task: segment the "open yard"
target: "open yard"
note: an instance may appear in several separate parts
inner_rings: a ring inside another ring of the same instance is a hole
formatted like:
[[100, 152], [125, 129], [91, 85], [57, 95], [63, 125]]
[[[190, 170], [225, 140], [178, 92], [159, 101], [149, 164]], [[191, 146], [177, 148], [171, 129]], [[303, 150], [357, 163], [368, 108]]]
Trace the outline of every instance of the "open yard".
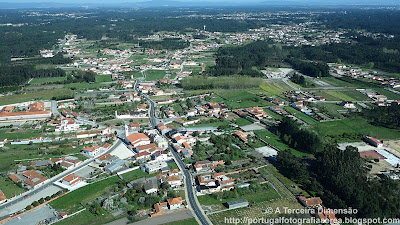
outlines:
[[311, 156], [311, 154], [301, 152], [289, 147], [288, 145], [281, 141], [279, 137], [273, 133], [267, 130], [259, 130], [253, 132], [261, 139], [272, 145], [280, 150], [284, 150], [289, 149], [295, 156], [300, 157], [307, 156]]
[[369, 124], [366, 119], [359, 117], [354, 118], [348, 118], [336, 121], [326, 122], [316, 124], [312, 127], [322, 135], [340, 135], [344, 133], [348, 133], [366, 135], [371, 136], [375, 138], [387, 140], [388, 139], [400, 139], [400, 131], [389, 129], [384, 127], [380, 127]]
[[73, 94], [71, 90], [67, 88], [61, 88], [63, 89], [46, 90], [34, 92], [35, 93], [19, 94], [13, 95], [0, 97], [0, 105], [4, 105], [17, 103], [29, 101], [34, 100], [32, 99], [39, 100], [49, 100], [53, 97], [73, 96], [71, 95]]
[[249, 92], [244, 90], [240, 90], [242, 91], [226, 92], [222, 92], [218, 95], [225, 101], [223, 101], [230, 109], [234, 109], [252, 107], [258, 106], [261, 107], [265, 106], [270, 105], [272, 104]]
[[30, 84], [35, 85], [39, 85], [49, 83], [57, 82], [61, 81], [65, 81], [66, 79], [66, 77], [47, 77], [45, 78], [33, 78], [31, 82], [30, 83]]
[[367, 96], [363, 94], [358, 91], [354, 90], [322, 90], [320, 91], [315, 91], [314, 94], [318, 96], [323, 96], [325, 97], [327, 101], [365, 101], [370, 100]]
[[295, 116], [308, 124], [312, 125], [318, 123], [315, 119], [308, 115], [291, 107], [284, 107], [285, 110], [294, 116]]
[[112, 80], [111, 75], [97, 75], [96, 78], [96, 82], [100, 82], [98, 83], [105, 82], [111, 82]]
[[26, 190], [18, 186], [12, 181], [7, 177], [1, 177], [0, 180], [0, 189], [8, 199], [25, 192]]
[[139, 169], [138, 169], [131, 171], [121, 175], [126, 182], [127, 180], [127, 182], [135, 180], [140, 178], [145, 177], [153, 176], [154, 175], [149, 175], [149, 174]]
[[94, 200], [98, 197], [106, 193], [113, 187], [114, 187], [119, 180], [118, 176], [112, 176], [112, 177], [83, 187], [71, 192], [51, 202], [50, 204], [53, 208], [61, 210], [68, 213], [72, 213], [79, 210], [83, 208], [82, 204], [88, 203]]
[[148, 70], [145, 72], [146, 76], [146, 81], [154, 81], [159, 80], [164, 78], [165, 74], [166, 71], [164, 70]]

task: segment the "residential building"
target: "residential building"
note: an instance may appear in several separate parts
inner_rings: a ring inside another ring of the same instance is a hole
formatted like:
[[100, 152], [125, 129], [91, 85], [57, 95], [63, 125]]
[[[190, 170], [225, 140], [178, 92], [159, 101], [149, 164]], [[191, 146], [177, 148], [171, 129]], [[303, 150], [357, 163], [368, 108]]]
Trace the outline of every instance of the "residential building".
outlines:
[[61, 181], [61, 183], [67, 185], [72, 186], [78, 184], [82, 179], [78, 176], [74, 174], [69, 174], [68, 176], [64, 177]]

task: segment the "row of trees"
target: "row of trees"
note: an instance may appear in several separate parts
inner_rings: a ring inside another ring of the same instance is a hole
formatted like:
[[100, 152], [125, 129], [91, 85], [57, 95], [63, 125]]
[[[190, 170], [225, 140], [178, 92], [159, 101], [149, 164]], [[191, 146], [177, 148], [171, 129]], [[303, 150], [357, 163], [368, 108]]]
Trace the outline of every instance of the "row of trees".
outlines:
[[217, 51], [216, 56], [216, 65], [208, 69], [208, 74], [213, 76], [230, 75], [239, 74], [243, 75], [247, 75], [255, 77], [260, 77], [264, 75], [258, 70], [263, 68], [271, 61], [282, 58], [282, 49], [270, 43], [261, 41], [257, 41], [252, 43], [237, 47], [227, 47], [221, 48]]
[[16, 66], [0, 66], [0, 86], [11, 86], [20, 85], [26, 83], [29, 79], [33, 78], [54, 77], [62, 77], [66, 75], [64, 71], [60, 69], [35, 69], [34, 65], [18, 65]]
[[[376, 218], [380, 217], [395, 218], [400, 215], [400, 193], [396, 182], [385, 177], [373, 179], [369, 179], [367, 173], [369, 169], [364, 159], [360, 157], [357, 148], [351, 146], [343, 150], [338, 149], [336, 145], [325, 145], [324, 151], [316, 154], [316, 159], [309, 164], [300, 161], [288, 150], [278, 152], [276, 165], [280, 172], [303, 186], [303, 188], [316, 196], [320, 196], [327, 207], [338, 209], [345, 209], [349, 207], [359, 210], [357, 214], [352, 216], [364, 218]], [[345, 216], [338, 214], [339, 217]]]
[[363, 110], [363, 115], [367, 118], [371, 120], [373, 124], [378, 126], [382, 126], [394, 129], [400, 129], [400, 105], [395, 104], [397, 105], [392, 105], [388, 107], [376, 107], [372, 109], [368, 110]]
[[277, 133], [283, 141], [287, 143], [290, 146], [300, 151], [310, 153], [315, 153], [320, 150], [321, 150], [322, 146], [322, 142], [318, 135], [311, 131], [305, 129], [301, 129], [298, 123], [292, 119], [288, 117], [284, 117], [280, 123], [276, 128], [277, 129]]

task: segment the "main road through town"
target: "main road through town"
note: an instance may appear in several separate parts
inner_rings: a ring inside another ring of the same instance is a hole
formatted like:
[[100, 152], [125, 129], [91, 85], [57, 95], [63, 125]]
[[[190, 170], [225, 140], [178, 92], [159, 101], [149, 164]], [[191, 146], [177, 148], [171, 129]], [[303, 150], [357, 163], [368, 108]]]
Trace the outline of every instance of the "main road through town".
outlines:
[[[184, 175], [185, 179], [185, 187], [188, 199], [188, 203], [198, 221], [203, 225], [210, 225], [212, 224], [205, 214], [201, 209], [199, 204], [195, 193], [193, 189], [192, 181], [192, 177], [181, 158], [173, 149], [169, 144], [169, 148], [182, 171]], [[142, 93], [141, 96], [145, 98], [149, 102], [150, 106], [150, 110], [149, 114], [150, 122], [153, 128], [155, 128], [157, 124], [156, 125], [155, 110], [155, 103], [146, 95]], [[138, 86], [141, 79], [137, 79], [134, 87], [136, 92], [140, 93], [139, 92]], [[147, 78], [146, 77], [145, 71], [146, 70], [142, 71], [143, 79]]]

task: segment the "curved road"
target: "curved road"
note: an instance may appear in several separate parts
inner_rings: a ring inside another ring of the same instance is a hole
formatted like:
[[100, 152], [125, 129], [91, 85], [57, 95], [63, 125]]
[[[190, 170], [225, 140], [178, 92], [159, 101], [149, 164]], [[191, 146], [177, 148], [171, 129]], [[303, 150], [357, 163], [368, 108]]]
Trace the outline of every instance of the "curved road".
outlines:
[[[174, 156], [175, 160], [179, 165], [178, 166], [180, 167], [184, 174], [185, 180], [184, 178], [186, 193], [187, 193], [188, 201], [190, 207], [193, 211], [198, 221], [203, 225], [211, 225], [211, 223], [207, 217], [201, 209], [199, 203], [198, 203], [196, 195], [193, 189], [191, 173], [187, 170], [185, 165], [180, 156], [175, 152], [171, 146], [172, 145], [168, 145], [170, 150]], [[155, 109], [155, 103], [146, 95], [142, 93], [141, 96], [145, 98], [150, 104], [150, 112], [149, 116], [151, 124], [153, 128], [157, 126], [156, 122], [155, 113], [154, 107]], [[136, 79], [136, 82], [134, 87], [137, 92], [139, 93], [138, 85], [141, 80], [142, 79]], [[143, 77], [144, 80], [146, 76], [145, 71], [142, 71]]]

